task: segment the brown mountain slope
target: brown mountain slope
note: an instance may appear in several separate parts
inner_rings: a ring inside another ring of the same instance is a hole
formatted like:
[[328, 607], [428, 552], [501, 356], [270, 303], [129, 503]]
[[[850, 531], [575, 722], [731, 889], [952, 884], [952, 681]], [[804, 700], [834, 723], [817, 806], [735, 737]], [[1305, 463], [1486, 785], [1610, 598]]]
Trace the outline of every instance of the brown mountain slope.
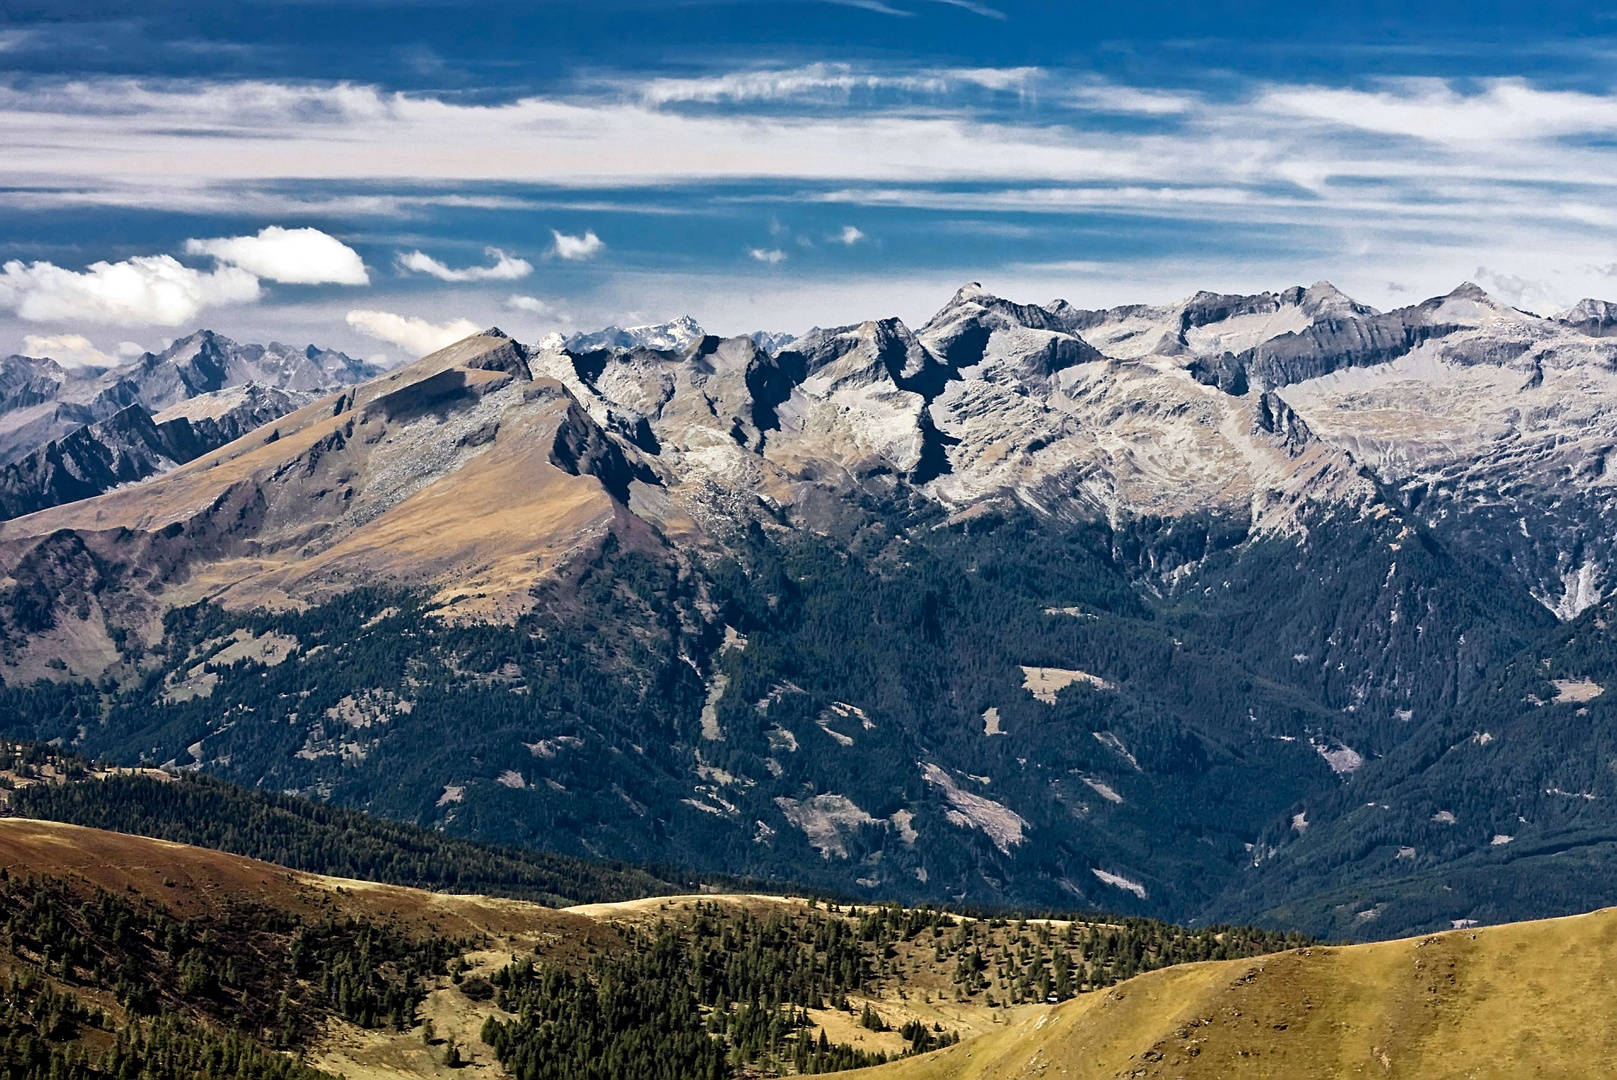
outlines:
[[531, 603], [527, 590], [568, 556], [598, 543], [615, 524], [635, 531], [612, 494], [625, 495], [629, 466], [558, 382], [532, 376], [523, 346], [491, 330], [349, 391], [322, 400], [153, 481], [0, 524], [0, 592], [6, 593], [0, 646], [9, 645], [5, 675], [45, 675], [42, 659], [63, 659], [71, 671], [94, 674], [116, 659], [112, 628], [155, 633], [163, 609], [209, 597], [231, 607], [272, 607], [317, 600], [362, 584], [406, 584], [433, 589], [454, 614], [508, 618]]
[[393, 921], [410, 932], [460, 937], [484, 934], [533, 942], [557, 934], [586, 946], [597, 919], [526, 902], [486, 896], [437, 893], [385, 884], [292, 871], [278, 865], [199, 847], [53, 822], [0, 817], [0, 867], [12, 874], [32, 874], [74, 882], [78, 889], [147, 897], [180, 916], [221, 916], [242, 905], [319, 918], [350, 917]]
[[1617, 1012], [1610, 1000], [1610, 972], [1617, 957], [1617, 909], [1582, 916], [1492, 927], [1361, 946], [1306, 949], [1248, 960], [1189, 965], [1157, 971], [1028, 1017], [1011, 1028], [921, 1057], [846, 1075], [864, 1080], [1008, 1080], [1030, 1077], [1272, 1078], [1290, 1080], [1363, 1076], [1432, 1079], [1610, 1076], [1617, 1049]]

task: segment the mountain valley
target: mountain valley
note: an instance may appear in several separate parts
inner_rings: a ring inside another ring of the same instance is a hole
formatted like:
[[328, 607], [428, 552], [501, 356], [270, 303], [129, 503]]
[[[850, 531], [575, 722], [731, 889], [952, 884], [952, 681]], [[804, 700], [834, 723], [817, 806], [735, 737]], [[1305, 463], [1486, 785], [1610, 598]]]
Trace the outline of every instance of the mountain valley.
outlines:
[[24, 419], [89, 392], [34, 388], [0, 492], [22, 512], [0, 524], [0, 701], [6, 731], [126, 765], [202, 771], [251, 787], [298, 793], [464, 838], [899, 901], [1109, 911], [1192, 923], [1254, 921], [1334, 939], [1380, 937], [1575, 912], [1615, 902], [1610, 623], [1617, 348], [1594, 301], [1553, 320], [1516, 311], [1475, 286], [1382, 314], [1322, 283], [1270, 293], [1101, 310], [1013, 303], [968, 285], [919, 330], [893, 319], [781, 336], [712, 337], [689, 321], [523, 344], [494, 328], [388, 373], [321, 351], [235, 346], [205, 332], [140, 365], [186, 372], [217, 352], [213, 381], [180, 377], [70, 431]]

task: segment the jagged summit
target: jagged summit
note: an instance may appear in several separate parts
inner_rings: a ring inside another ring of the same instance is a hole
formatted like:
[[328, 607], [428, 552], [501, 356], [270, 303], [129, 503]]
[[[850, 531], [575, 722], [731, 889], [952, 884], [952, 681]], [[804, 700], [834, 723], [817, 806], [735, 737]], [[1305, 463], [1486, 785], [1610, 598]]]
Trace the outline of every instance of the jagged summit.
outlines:
[[[92, 495], [115, 484], [135, 482], [168, 469], [334, 390], [374, 377], [376, 367], [313, 344], [297, 350], [274, 341], [267, 345], [241, 344], [205, 328], [178, 339], [160, 352], [148, 352], [130, 362], [108, 369], [66, 368], [47, 358], [10, 357], [0, 361], [0, 467], [7, 470], [0, 478], [0, 517]], [[155, 426], [171, 434], [130, 436]], [[125, 414], [130, 408], [141, 411], [143, 420]]]

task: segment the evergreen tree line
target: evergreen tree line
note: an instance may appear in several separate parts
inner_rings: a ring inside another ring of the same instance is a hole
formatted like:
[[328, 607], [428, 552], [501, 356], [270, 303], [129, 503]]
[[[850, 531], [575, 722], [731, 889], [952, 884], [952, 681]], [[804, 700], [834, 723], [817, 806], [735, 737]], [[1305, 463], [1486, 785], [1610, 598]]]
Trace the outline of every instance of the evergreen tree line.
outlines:
[[167, 781], [140, 774], [114, 775], [89, 783], [89, 762], [38, 743], [0, 743], [0, 768], [27, 777], [40, 776], [47, 765], [65, 782], [27, 784], [9, 795], [9, 813], [174, 841], [256, 858], [304, 871], [435, 890], [499, 895], [556, 905], [623, 900], [672, 893], [676, 886], [644, 871], [621, 864], [598, 863], [537, 851], [511, 848], [448, 837], [431, 830], [285, 794], [248, 789], [200, 774], [186, 773]]

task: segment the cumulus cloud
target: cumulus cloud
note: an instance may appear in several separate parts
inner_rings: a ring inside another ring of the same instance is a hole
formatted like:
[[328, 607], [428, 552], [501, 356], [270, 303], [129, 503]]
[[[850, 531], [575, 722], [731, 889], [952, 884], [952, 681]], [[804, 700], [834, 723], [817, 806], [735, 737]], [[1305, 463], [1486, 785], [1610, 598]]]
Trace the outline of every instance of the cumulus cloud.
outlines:
[[786, 253], [778, 248], [773, 249], [753, 248], [748, 250], [750, 257], [758, 261], [773, 265], [784, 261], [787, 257]]
[[866, 234], [855, 226], [847, 224], [833, 239], [847, 246], [852, 246], [866, 238]]
[[261, 293], [258, 277], [239, 267], [228, 264], [208, 273], [187, 267], [168, 255], [136, 256], [117, 263], [95, 262], [82, 272], [65, 269], [45, 261], [28, 264], [13, 259], [0, 267], [0, 308], [31, 322], [86, 322], [135, 326], [176, 326], [192, 321], [204, 308], [257, 301]]
[[513, 257], [497, 247], [487, 247], [484, 253], [495, 260], [494, 265], [454, 269], [418, 250], [400, 254], [396, 260], [403, 270], [426, 274], [447, 282], [507, 281], [520, 279], [532, 273], [532, 265], [525, 260]]
[[562, 259], [571, 260], [584, 260], [594, 257], [606, 246], [593, 231], [588, 231], [582, 236], [573, 236], [552, 230], [555, 241], [555, 254]]
[[524, 295], [512, 295], [505, 302], [506, 306], [512, 309], [538, 315], [550, 314], [553, 310], [550, 304], [536, 297]]
[[222, 263], [238, 267], [259, 278], [286, 284], [324, 284], [365, 285], [369, 283], [368, 273], [358, 253], [332, 236], [313, 228], [288, 229], [270, 225], [253, 236], [187, 240], [185, 249], [188, 254], [212, 256]]
[[368, 310], [352, 310], [346, 314], [346, 323], [361, 333], [399, 346], [416, 357], [423, 356], [477, 333], [483, 328], [463, 318], [440, 324], [431, 323], [421, 318], [402, 316], [394, 313]]
[[97, 349], [89, 339], [79, 334], [62, 334], [58, 335], [26, 335], [23, 340], [25, 353], [30, 356], [49, 357], [65, 367], [110, 367], [117, 362]]

